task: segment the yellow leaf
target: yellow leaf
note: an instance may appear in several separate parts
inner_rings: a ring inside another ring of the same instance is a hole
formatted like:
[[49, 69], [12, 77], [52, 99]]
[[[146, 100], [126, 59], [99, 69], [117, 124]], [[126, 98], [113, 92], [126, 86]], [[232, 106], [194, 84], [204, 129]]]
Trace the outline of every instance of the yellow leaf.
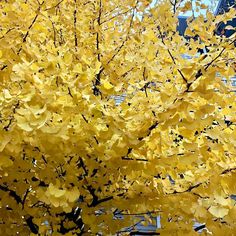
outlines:
[[10, 158], [6, 156], [0, 156], [0, 167], [8, 167], [13, 165], [12, 159], [11, 161]]
[[207, 9], [209, 7], [205, 4], [201, 4], [200, 7], [202, 9]]
[[33, 130], [32, 127], [31, 128], [28, 122], [24, 117], [18, 115], [16, 116], [17, 124], [21, 129], [22, 129], [29, 132]]
[[96, 61], [95, 68], [95, 73], [98, 74], [100, 70], [101, 66], [102, 65], [100, 61]]
[[152, 30], [150, 30], [145, 33], [145, 37], [149, 40], [155, 40], [157, 37], [154, 31]]
[[215, 198], [215, 202], [223, 206], [226, 206], [230, 204], [231, 200], [222, 196], [218, 195], [216, 195]]
[[2, 152], [7, 144], [9, 143], [11, 139], [12, 139], [10, 135], [2, 137], [2, 141], [0, 143], [0, 152]]
[[104, 89], [109, 90], [113, 88], [113, 86], [110, 82], [106, 81], [104, 81], [103, 84]]
[[6, 99], [11, 99], [12, 97], [8, 89], [4, 89], [3, 92], [5, 100]]
[[67, 198], [69, 202], [73, 202], [79, 198], [80, 194], [79, 190], [78, 189], [74, 189], [71, 191], [67, 191]]
[[66, 190], [62, 190], [56, 187], [52, 184], [50, 184], [48, 188], [48, 192], [49, 194], [54, 196], [58, 198], [59, 198], [65, 194], [66, 192]]
[[70, 65], [72, 63], [73, 57], [71, 53], [67, 52], [68, 53], [65, 53], [64, 57], [64, 61], [66, 65]]
[[181, 7], [181, 11], [184, 12], [188, 11], [192, 9], [192, 5], [190, 1], [188, 1], [188, 3], [187, 1], [182, 9]]
[[222, 218], [228, 214], [229, 210], [229, 209], [221, 207], [215, 206], [211, 206], [208, 210], [212, 215], [218, 218]]
[[77, 73], [83, 73], [83, 70], [82, 65], [83, 64], [79, 63], [75, 65], [73, 71]]

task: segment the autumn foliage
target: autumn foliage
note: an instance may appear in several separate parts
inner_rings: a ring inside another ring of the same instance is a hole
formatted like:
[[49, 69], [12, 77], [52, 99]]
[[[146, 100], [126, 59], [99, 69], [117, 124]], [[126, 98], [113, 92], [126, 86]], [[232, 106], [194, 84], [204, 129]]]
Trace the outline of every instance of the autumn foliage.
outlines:
[[[156, 231], [162, 235], [199, 235], [193, 228], [194, 221], [203, 224], [205, 234], [222, 235], [235, 235], [236, 225], [236, 210], [233, 196], [236, 192], [236, 101], [229, 80], [235, 73], [235, 34], [228, 38], [216, 33], [217, 26], [222, 21], [226, 22], [235, 16], [235, 8], [222, 15], [216, 16], [208, 11], [206, 16], [190, 17], [184, 38], [176, 30], [179, 12], [191, 9], [190, 1], [183, 5], [178, 1], [158, 1], [155, 7], [150, 8], [148, 0], [88, 0], [8, 0], [0, 2], [0, 208], [0, 235], [95, 235], [99, 233], [103, 235], [129, 235], [139, 220], [135, 215], [144, 215], [148, 223], [150, 216], [160, 216], [161, 228]], [[119, 105], [114, 100], [121, 95], [126, 99]], [[205, 8], [204, 4], [197, 0], [197, 9]], [[199, 49], [208, 48], [207, 54], [199, 54]], [[222, 77], [227, 79], [229, 83], [222, 83]], [[188, 60], [182, 55], [188, 55]]]

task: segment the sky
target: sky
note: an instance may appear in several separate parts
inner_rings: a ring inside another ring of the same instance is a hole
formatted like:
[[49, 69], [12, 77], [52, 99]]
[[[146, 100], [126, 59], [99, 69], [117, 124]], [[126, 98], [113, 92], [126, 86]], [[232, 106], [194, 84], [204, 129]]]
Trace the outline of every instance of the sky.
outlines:
[[[215, 11], [218, 4], [219, 0], [203, 0], [200, 2], [210, 7], [212, 7], [213, 5], [214, 11]], [[195, 16], [197, 16], [201, 14], [205, 15], [206, 14], [206, 10], [202, 10], [199, 12], [195, 12]], [[193, 12], [189, 11], [183, 14], [180, 15], [186, 16], [190, 16], [193, 14], [191, 13]], [[153, 7], [156, 3], [159, 0], [153, 0], [151, 4], [150, 3], [150, 7]], [[187, 1], [183, 1], [183, 5], [185, 2]], [[195, 1], [193, 0], [193, 4]]]

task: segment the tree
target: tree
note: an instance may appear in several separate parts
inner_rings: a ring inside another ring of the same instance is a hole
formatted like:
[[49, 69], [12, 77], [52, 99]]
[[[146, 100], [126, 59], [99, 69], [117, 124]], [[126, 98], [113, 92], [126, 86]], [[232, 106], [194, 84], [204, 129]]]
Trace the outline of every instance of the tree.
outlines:
[[[165, 235], [194, 235], [193, 221], [201, 222], [214, 235], [234, 235], [236, 210], [233, 196], [236, 192], [235, 176], [236, 164], [236, 110], [235, 95], [228, 84], [223, 83], [218, 75], [228, 79], [234, 75], [235, 49], [235, 34], [228, 38], [215, 34], [216, 27], [219, 22], [228, 20], [235, 16], [235, 9], [216, 17], [208, 11], [206, 20], [202, 15], [196, 18], [190, 18], [186, 32], [187, 39], [176, 32], [178, 12], [191, 9], [189, 2], [182, 6], [177, 2], [160, 1], [154, 8], [149, 8], [150, 0], [107, 1], [103, 0], [59, 0], [8, 0], [0, 2], [0, 76], [1, 80], [0, 107], [0, 141], [0, 233], [7, 235], [94, 235], [99, 232], [105, 235], [118, 233], [126, 235], [135, 228], [138, 214], [161, 217], [161, 227], [156, 234]], [[114, 96], [125, 95], [125, 100], [118, 106], [114, 101]], [[209, 53], [198, 56], [197, 51], [206, 46]], [[206, 7], [197, 0], [197, 8]], [[187, 60], [183, 58], [183, 53], [192, 57]]]

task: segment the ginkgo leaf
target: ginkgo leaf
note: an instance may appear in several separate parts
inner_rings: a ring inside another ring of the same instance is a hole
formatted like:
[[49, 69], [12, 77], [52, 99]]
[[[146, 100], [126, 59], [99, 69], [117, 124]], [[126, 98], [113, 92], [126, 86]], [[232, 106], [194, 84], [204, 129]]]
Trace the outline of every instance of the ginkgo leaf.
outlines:
[[11, 99], [12, 97], [8, 89], [4, 89], [3, 91], [5, 99]]
[[29, 132], [33, 130], [33, 129], [29, 124], [28, 122], [24, 117], [20, 116], [16, 116], [17, 124], [19, 127], [25, 131], [28, 131]]
[[83, 73], [82, 63], [81, 65], [81, 63], [77, 63], [74, 67], [73, 71], [77, 73]]
[[67, 191], [67, 194], [66, 195], [69, 202], [73, 202], [77, 200], [78, 199], [79, 199], [80, 194], [79, 190], [75, 188], [75, 189], [70, 190], [72, 191]]
[[200, 4], [200, 8], [203, 9], [207, 9], [209, 7], [205, 4]]
[[100, 70], [102, 63], [100, 61], [96, 61], [95, 66], [95, 73], [98, 74]]
[[[236, 161], [235, 151], [236, 141], [236, 101], [232, 78], [235, 74], [235, 30], [229, 24], [235, 17], [236, 9], [232, 6], [217, 15], [207, 10], [205, 15], [194, 13], [206, 8], [204, 1], [160, 1], [140, 0], [120, 1], [116, 0], [74, 1], [53, 0], [41, 1], [10, 0], [0, 2], [0, 92], [0, 235], [30, 235], [67, 234], [104, 235], [131, 234], [139, 228], [137, 224], [144, 216], [146, 223], [152, 224], [153, 232], [157, 231], [161, 235], [186, 235], [199, 234], [193, 230], [193, 222], [204, 222], [206, 232], [218, 235], [225, 234], [233, 235], [236, 231], [234, 202], [236, 191], [235, 173]], [[180, 19], [179, 14], [184, 11], [193, 11], [188, 19]], [[155, 225], [161, 217], [161, 228]], [[226, 28], [218, 27], [224, 21]], [[224, 222], [216, 218], [224, 218]]]
[[59, 198], [63, 196], [64, 194], [65, 196], [66, 190], [57, 188], [57, 187], [52, 184], [50, 184], [48, 188], [48, 193], [51, 195], [56, 196], [54, 197]]
[[70, 65], [72, 63], [73, 57], [71, 53], [70, 52], [66, 52], [64, 56], [64, 61], [66, 65]]
[[109, 90], [113, 88], [113, 86], [110, 82], [106, 81], [103, 81], [102, 84], [104, 88], [104, 89]]
[[0, 155], [0, 166], [1, 168], [8, 167], [13, 165], [13, 161], [8, 157], [3, 155]]
[[192, 6], [191, 2], [189, 1], [187, 1], [183, 7], [181, 9], [182, 12], [185, 12], [191, 10]]
[[2, 137], [4, 137], [0, 142], [0, 152], [2, 152], [8, 143], [11, 141], [12, 137], [9, 135], [5, 135]]
[[216, 206], [210, 206], [210, 208], [208, 210], [212, 215], [218, 218], [222, 218], [226, 216], [228, 214], [229, 210], [230, 209], [222, 207]]

